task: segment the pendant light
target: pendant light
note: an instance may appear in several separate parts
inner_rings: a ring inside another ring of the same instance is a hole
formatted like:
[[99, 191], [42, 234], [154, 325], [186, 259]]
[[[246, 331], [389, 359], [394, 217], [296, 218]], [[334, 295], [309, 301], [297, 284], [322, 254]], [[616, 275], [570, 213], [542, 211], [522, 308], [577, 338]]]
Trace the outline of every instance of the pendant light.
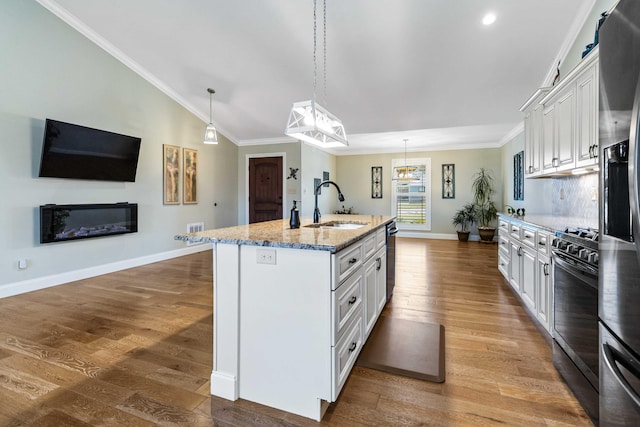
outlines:
[[405, 148], [404, 153], [404, 166], [394, 167], [392, 181], [400, 181], [407, 182], [418, 181], [419, 179], [416, 175], [417, 167], [413, 166], [409, 166], [407, 160], [407, 145], [408, 139], [404, 139], [404, 144]]
[[208, 88], [207, 90], [209, 94], [210, 102], [210, 119], [209, 123], [206, 128], [204, 138], [204, 144], [218, 144], [217, 134], [216, 129], [212, 122], [212, 96], [215, 92], [215, 89]]
[[[347, 138], [342, 121], [324, 107], [317, 103], [316, 98], [317, 75], [316, 52], [317, 43], [316, 32], [316, 0], [313, 0], [313, 48], [314, 78], [313, 99], [294, 103], [289, 116], [285, 134], [303, 141], [325, 148], [348, 146]], [[326, 0], [324, 1], [323, 15], [324, 57], [323, 69], [325, 97], [324, 102], [326, 106]]]

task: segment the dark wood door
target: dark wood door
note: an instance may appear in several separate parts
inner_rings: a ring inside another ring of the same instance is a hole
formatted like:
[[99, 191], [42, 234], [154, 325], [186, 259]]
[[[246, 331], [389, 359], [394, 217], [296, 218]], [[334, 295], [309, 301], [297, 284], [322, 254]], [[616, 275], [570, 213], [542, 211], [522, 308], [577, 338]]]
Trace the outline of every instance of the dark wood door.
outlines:
[[283, 184], [282, 161], [282, 157], [267, 157], [263, 158], [249, 158], [249, 223], [259, 222], [283, 218], [283, 197], [282, 188]]

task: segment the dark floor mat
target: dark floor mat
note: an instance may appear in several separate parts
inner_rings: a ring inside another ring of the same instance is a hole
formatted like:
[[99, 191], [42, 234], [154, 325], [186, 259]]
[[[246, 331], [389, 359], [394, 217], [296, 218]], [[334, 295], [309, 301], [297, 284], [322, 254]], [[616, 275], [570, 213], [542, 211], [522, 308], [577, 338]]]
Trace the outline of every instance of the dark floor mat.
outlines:
[[378, 320], [357, 360], [356, 365], [423, 380], [440, 383], [445, 381], [444, 340], [444, 326], [437, 324], [423, 323], [414, 321], [382, 316]]

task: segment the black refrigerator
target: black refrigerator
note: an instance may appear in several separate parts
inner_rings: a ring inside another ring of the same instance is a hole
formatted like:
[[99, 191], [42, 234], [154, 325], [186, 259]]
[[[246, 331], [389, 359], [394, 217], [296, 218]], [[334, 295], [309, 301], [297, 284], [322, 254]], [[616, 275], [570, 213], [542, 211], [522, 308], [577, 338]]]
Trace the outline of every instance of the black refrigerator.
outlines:
[[600, 171], [599, 311], [599, 414], [601, 426], [640, 426], [640, 251], [639, 192], [640, 156], [638, 142], [640, 119], [640, 0], [621, 0], [599, 30], [600, 112], [599, 117]]

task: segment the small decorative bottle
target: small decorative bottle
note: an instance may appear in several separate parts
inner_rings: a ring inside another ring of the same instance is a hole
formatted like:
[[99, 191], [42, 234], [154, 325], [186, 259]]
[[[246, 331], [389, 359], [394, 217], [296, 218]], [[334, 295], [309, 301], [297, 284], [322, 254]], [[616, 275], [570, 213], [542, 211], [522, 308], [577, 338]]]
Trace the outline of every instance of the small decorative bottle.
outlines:
[[297, 201], [293, 200], [293, 206], [291, 210], [290, 221], [290, 228], [292, 229], [296, 229], [300, 227], [300, 222], [299, 211], [297, 207], [296, 206], [296, 202]]

